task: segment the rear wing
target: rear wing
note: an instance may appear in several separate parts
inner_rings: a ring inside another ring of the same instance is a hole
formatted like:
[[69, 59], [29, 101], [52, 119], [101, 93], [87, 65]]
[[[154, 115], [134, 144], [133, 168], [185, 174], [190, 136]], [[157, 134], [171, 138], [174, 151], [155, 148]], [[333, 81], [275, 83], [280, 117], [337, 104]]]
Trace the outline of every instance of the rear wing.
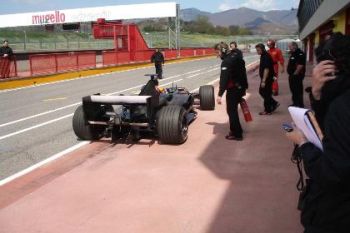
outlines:
[[107, 96], [95, 95], [91, 95], [93, 96], [89, 96], [83, 97], [83, 104], [92, 103], [102, 104], [113, 105], [145, 105], [150, 104], [151, 96]]
[[[151, 103], [151, 96], [110, 96], [94, 95], [89, 96], [82, 97], [83, 109], [86, 121], [94, 121], [98, 120], [107, 121], [109, 118], [109, 116], [119, 117], [117, 113], [114, 110], [112, 106], [117, 105], [125, 107], [130, 109], [130, 114], [133, 115], [133, 112], [138, 108], [142, 106], [146, 107], [145, 111], [148, 117], [149, 116], [153, 115], [153, 111]], [[107, 116], [103, 119], [98, 119], [98, 116]]]

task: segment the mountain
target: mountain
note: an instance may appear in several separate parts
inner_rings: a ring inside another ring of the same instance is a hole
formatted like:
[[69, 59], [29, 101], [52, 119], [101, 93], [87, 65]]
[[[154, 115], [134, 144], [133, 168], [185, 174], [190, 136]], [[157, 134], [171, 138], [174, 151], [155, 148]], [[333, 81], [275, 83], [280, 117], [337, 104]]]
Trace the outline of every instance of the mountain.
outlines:
[[192, 21], [196, 20], [198, 16], [205, 16], [209, 17], [211, 14], [211, 13], [203, 11], [201, 11], [195, 8], [188, 8], [180, 11], [180, 18], [184, 20], [185, 21]]
[[244, 27], [246, 27], [250, 29], [258, 28], [259, 27], [264, 24], [271, 24], [272, 22], [268, 20], [262, 19], [264, 18], [259, 17], [248, 23], [244, 24]]
[[284, 10], [260, 11], [255, 10], [248, 8], [243, 7], [236, 9], [232, 9], [225, 11], [214, 13], [204, 12], [194, 8], [187, 9], [181, 10], [181, 18], [185, 21], [189, 21], [194, 20], [200, 15], [207, 16], [212, 24], [219, 26], [226, 26], [235, 25], [247, 28], [251, 30], [257, 34], [274, 34], [278, 33], [283, 34], [294, 34], [297, 30], [298, 26], [297, 17], [297, 10]]

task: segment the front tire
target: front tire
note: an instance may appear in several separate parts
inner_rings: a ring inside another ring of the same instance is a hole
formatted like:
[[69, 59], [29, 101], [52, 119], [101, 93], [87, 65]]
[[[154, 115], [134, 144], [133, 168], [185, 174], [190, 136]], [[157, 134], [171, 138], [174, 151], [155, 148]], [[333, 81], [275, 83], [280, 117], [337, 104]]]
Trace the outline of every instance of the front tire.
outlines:
[[180, 144], [186, 141], [188, 134], [188, 125], [186, 117], [186, 112], [184, 108], [180, 106], [176, 105], [169, 105], [164, 107], [160, 110], [159, 115], [157, 121], [157, 130], [160, 142], [166, 144]]
[[200, 106], [201, 109], [204, 110], [214, 110], [215, 108], [215, 100], [214, 87], [211, 85], [204, 85], [206, 86], [201, 86], [199, 90]]

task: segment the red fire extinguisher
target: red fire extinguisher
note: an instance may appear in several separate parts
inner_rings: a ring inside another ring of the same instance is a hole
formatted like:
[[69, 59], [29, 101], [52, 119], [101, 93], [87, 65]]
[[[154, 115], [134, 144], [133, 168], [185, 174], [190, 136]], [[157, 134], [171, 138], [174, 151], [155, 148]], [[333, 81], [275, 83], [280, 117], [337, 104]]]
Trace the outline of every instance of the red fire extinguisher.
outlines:
[[246, 122], [248, 122], [252, 121], [252, 117], [250, 112], [249, 109], [248, 105], [245, 99], [243, 98], [242, 97], [240, 104], [244, 117]]

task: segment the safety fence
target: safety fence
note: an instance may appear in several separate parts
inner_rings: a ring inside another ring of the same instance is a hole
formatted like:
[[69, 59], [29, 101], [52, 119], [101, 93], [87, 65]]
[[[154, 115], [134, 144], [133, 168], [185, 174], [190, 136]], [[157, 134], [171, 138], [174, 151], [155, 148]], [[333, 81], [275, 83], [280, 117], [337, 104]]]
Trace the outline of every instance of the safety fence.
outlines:
[[[151, 57], [154, 52], [153, 50], [146, 50], [144, 51], [129, 52], [113, 51], [104, 51], [102, 54], [102, 60], [103, 66], [110, 66], [131, 63], [150, 62]], [[165, 60], [170, 60], [178, 58], [192, 57], [210, 55], [214, 54], [214, 50], [209, 48], [203, 49], [181, 49], [178, 56], [178, 50], [166, 50], [162, 51], [164, 56]]]
[[151, 57], [154, 52], [155, 51], [149, 50], [144, 50], [146, 51], [126, 52], [104, 51], [102, 54], [102, 62], [103, 66], [109, 66], [126, 64], [131, 63], [136, 63], [149, 62]]
[[29, 56], [30, 70], [30, 75], [32, 76], [52, 74], [73, 71], [96, 68], [96, 52], [70, 52], [68, 53], [47, 54], [31, 55]]
[[0, 79], [4, 79], [12, 77], [16, 77], [17, 75], [17, 69], [16, 60], [14, 56], [10, 58], [0, 58]]
[[[150, 62], [151, 57], [154, 52], [153, 50], [144, 50], [140, 51], [131, 52], [127, 51], [102, 51], [102, 64], [97, 64], [98, 56], [95, 51], [89, 52], [67, 52], [63, 53], [41, 54], [29, 55], [29, 61], [24, 61], [16, 62], [15, 56], [12, 60], [2, 58], [0, 60], [0, 78], [21, 77], [48, 75], [72, 71], [76, 71], [89, 69], [93, 69], [97, 67], [106, 67], [134, 63], [141, 63]], [[212, 55], [215, 50], [208, 48], [202, 48], [198, 49], [189, 48], [179, 50], [181, 51], [166, 49], [162, 51], [166, 60], [170, 60], [178, 58], [194, 57], [199, 56]], [[26, 67], [25, 62], [29, 62], [28, 67], [24, 72], [22, 67]], [[17, 69], [20, 63], [20, 71]]]

